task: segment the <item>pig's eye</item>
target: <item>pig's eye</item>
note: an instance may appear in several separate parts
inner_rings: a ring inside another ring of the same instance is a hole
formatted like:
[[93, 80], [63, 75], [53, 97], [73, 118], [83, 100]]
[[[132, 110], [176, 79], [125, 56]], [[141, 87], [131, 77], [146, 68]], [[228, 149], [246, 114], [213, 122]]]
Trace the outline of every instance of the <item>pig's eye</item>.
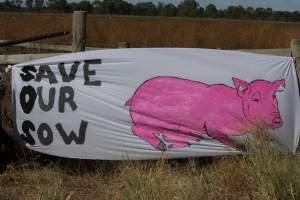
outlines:
[[274, 94], [272, 96], [274, 100], [276, 97], [276, 95]]
[[251, 99], [255, 102], [259, 102], [259, 100], [260, 99], [256, 98]]
[[257, 92], [252, 96], [251, 100], [257, 103], [261, 101], [261, 96], [259, 92]]

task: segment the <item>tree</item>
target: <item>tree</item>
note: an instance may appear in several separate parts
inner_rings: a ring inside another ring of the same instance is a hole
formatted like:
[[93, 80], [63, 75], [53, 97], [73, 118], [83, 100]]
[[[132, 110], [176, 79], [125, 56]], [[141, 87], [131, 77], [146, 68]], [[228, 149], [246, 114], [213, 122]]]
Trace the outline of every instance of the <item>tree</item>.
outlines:
[[161, 2], [160, 1], [157, 7], [157, 11], [159, 16], [167, 16], [171, 17], [172, 16], [176, 16], [177, 12], [177, 10], [176, 6], [175, 6], [172, 4], [165, 4]]
[[[265, 19], [269, 19], [268, 20], [272, 19], [273, 12], [272, 8], [266, 8], [265, 11]], [[289, 11], [288, 13], [290, 13]]]
[[134, 7], [133, 5], [133, 14], [137, 15], [146, 16], [153, 16], [157, 15], [157, 10], [155, 5], [151, 2], [145, 2], [141, 3], [137, 3]]
[[101, 3], [101, 7], [100, 7], [101, 9], [99, 10], [102, 10], [102, 14], [108, 14], [112, 15], [113, 13], [113, 0], [103, 0]]
[[103, 14], [104, 13], [103, 10], [102, 2], [99, 0], [94, 0], [92, 3], [93, 8], [93, 12], [99, 14]]
[[33, 8], [33, 0], [26, 0], [25, 3], [27, 9], [30, 10]]
[[48, 0], [47, 3], [47, 8], [52, 11], [69, 12], [73, 11], [72, 10], [71, 4], [67, 4], [69, 3], [65, 0]]
[[72, 10], [71, 6], [70, 6], [66, 0], [57, 0], [56, 3], [57, 6], [57, 10], [65, 12], [71, 12]]
[[225, 16], [231, 18], [236, 19], [245, 18], [246, 12], [244, 8], [240, 5], [238, 6], [229, 6], [225, 11]]
[[123, 15], [127, 15], [130, 14], [130, 7], [128, 2], [121, 0], [113, 0], [113, 4], [112, 11], [113, 14]]
[[206, 17], [216, 17], [218, 12], [218, 11], [215, 5], [214, 4], [210, 4], [205, 8], [204, 15]]
[[245, 10], [246, 18], [249, 19], [254, 19], [255, 18], [254, 9], [253, 7], [247, 7]]
[[297, 21], [300, 21], [300, 15], [299, 11], [295, 11], [291, 13], [291, 21], [295, 21], [293, 22]]
[[254, 14], [255, 18], [261, 20], [265, 19], [264, 18], [265, 9], [260, 7], [259, 7], [255, 9]]
[[204, 15], [205, 9], [204, 8], [199, 6], [197, 13], [197, 14], [199, 17], [203, 17]]
[[[72, 12], [72, 6], [71, 8], [70, 4], [68, 4], [67, 0], [58, 0], [56, 4], [57, 6], [57, 10], [68, 13], [68, 12]], [[87, 2], [85, 1], [82, 3], [84, 4]], [[90, 2], [87, 3], [90, 4]]]
[[[75, 10], [79, 10], [86, 11], [90, 13], [93, 11], [93, 7], [91, 3], [89, 1], [85, 0], [82, 1], [78, 2], [80, 3], [72, 3], [68, 5], [70, 6], [68, 7], [65, 6], [64, 9], [68, 8], [69, 9], [70, 11]], [[69, 8], [70, 7], [71, 7], [70, 9]]]
[[198, 11], [199, 3], [194, 0], [185, 0], [183, 1], [178, 5], [177, 10], [177, 14], [178, 16], [187, 17], [196, 17], [198, 15]]

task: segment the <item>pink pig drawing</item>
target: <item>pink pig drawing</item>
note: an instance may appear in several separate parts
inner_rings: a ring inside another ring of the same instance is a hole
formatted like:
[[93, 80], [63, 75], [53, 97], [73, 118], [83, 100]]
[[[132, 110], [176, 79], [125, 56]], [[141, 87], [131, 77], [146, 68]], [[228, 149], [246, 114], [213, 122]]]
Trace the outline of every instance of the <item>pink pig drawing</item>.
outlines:
[[[229, 139], [229, 136], [238, 136], [249, 133], [255, 134], [259, 128], [270, 128], [275, 129], [281, 127], [283, 122], [280, 115], [276, 93], [280, 88], [285, 87], [285, 80], [277, 80], [273, 82], [262, 80], [255, 80], [250, 83], [237, 78], [232, 78], [234, 87], [232, 87], [222, 84], [214, 84], [210, 85], [203, 83], [175, 77], [163, 76], [150, 79], [141, 84], [136, 90], [133, 96], [127, 101], [125, 105], [130, 107], [130, 113], [132, 120], [132, 132], [158, 150], [165, 151], [169, 149], [175, 149], [189, 147], [191, 141], [200, 141], [204, 135], [209, 136], [229, 146], [234, 146], [233, 142]], [[165, 143], [169, 143], [168, 147]]]

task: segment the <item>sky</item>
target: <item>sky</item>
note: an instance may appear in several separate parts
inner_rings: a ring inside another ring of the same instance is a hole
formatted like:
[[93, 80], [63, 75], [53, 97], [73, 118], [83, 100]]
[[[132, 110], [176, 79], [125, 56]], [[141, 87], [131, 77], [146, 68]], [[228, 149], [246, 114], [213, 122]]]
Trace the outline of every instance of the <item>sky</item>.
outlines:
[[[251, 6], [255, 8], [258, 7], [262, 7], [267, 8], [265, 7], [270, 7], [275, 10], [288, 11], [300, 11], [300, 0], [198, 0], [199, 3], [201, 7], [204, 7], [211, 3], [215, 4], [216, 5], [218, 9], [222, 9], [226, 8], [231, 5], [241, 5], [245, 7]], [[127, 1], [131, 3], [144, 2], [151, 1], [155, 3], [160, 2], [177, 4], [182, 1], [180, 0], [129, 0]]]

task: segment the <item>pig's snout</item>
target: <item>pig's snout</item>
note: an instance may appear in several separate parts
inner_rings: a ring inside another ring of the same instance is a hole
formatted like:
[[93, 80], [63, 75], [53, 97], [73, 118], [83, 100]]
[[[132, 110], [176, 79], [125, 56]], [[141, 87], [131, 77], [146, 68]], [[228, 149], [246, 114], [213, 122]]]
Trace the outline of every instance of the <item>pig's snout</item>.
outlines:
[[277, 117], [272, 120], [272, 124], [273, 128], [280, 128], [282, 125], [282, 121], [280, 117]]

